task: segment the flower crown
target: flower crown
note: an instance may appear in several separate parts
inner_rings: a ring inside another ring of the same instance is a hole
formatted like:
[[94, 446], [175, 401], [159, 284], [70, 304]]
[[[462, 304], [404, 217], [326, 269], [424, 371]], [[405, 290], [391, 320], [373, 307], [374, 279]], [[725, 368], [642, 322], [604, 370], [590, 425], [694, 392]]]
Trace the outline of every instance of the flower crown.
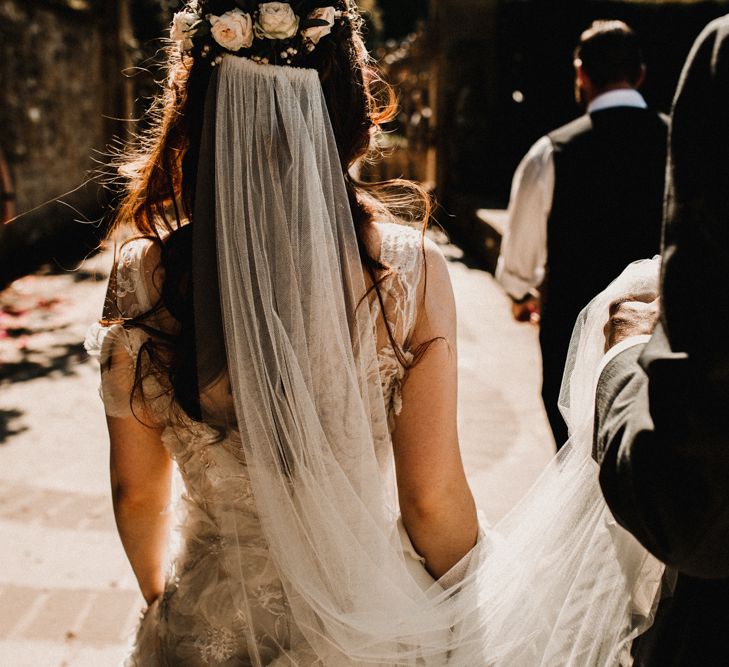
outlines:
[[234, 0], [237, 7], [219, 16], [208, 14], [204, 16], [190, 9], [175, 14], [171, 28], [170, 38], [179, 44], [183, 53], [208, 58], [213, 66], [219, 63], [225, 52], [248, 57], [257, 63], [295, 65], [316, 49], [321, 39], [330, 35], [336, 24], [349, 18], [349, 12], [331, 6], [332, 0], [300, 0], [296, 2], [258, 2], [254, 0]]

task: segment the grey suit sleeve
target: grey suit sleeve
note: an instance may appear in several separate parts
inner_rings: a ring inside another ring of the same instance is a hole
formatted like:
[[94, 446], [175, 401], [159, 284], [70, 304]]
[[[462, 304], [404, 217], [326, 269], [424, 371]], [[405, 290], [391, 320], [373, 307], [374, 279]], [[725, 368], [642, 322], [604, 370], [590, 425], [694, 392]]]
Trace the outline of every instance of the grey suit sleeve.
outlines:
[[605, 368], [598, 385], [596, 408], [595, 453], [601, 465], [600, 481], [606, 500], [617, 520], [659, 559], [692, 576], [714, 578], [729, 576], [729, 449], [727, 408], [716, 414], [722, 397], [716, 387], [695, 373], [686, 355], [671, 353], [661, 326], [648, 345], [632, 348], [618, 356]]

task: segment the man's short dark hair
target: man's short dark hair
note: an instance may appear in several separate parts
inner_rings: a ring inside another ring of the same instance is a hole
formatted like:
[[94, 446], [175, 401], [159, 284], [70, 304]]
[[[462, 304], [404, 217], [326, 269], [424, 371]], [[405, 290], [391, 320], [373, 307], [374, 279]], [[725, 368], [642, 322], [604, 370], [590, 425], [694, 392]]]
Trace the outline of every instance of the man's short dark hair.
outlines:
[[644, 63], [643, 55], [637, 35], [625, 22], [614, 20], [595, 21], [581, 36], [580, 42], [575, 51], [575, 59], [581, 61], [582, 67], [596, 87], [601, 88], [626, 81], [633, 85], [638, 84]]

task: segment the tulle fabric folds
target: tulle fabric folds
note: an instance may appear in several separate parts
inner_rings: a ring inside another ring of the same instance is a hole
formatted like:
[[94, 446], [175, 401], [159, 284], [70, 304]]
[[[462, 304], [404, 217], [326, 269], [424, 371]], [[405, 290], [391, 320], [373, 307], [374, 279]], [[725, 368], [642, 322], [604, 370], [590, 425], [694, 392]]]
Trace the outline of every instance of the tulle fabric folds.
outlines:
[[[600, 495], [596, 465], [590, 457], [594, 376], [603, 344], [595, 324], [610, 306], [604, 295], [587, 310], [573, 347], [568, 415], [574, 438], [516, 509], [499, 526], [482, 528], [478, 546], [454, 572], [429, 586], [414, 576], [396, 526], [399, 515], [390, 439], [380, 383], [373, 323], [364, 299], [367, 291], [338, 153], [319, 79], [316, 71], [259, 65], [242, 58], [225, 57], [210, 89], [200, 172], [212, 174], [207, 192], [199, 187], [195, 212], [195, 303], [198, 332], [198, 371], [205, 420], [218, 429], [237, 431], [265, 541], [284, 589], [290, 630], [278, 664], [365, 665], [613, 665], [625, 661], [630, 640], [649, 620], [662, 569], [612, 518]], [[244, 540], [246, 518], [232, 501], [220, 530]], [[242, 586], [248, 570], [242, 561], [229, 563], [231, 586]], [[247, 638], [252, 664], [266, 664], [257, 653], [255, 635]], [[244, 628], [250, 608], [235, 609]]]

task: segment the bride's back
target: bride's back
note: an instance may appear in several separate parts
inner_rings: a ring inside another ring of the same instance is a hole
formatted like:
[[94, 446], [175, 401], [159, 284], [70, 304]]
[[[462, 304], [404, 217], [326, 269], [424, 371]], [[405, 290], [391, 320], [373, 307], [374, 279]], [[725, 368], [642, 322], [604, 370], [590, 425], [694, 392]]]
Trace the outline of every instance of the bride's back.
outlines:
[[[102, 372], [102, 395], [108, 416], [124, 420], [134, 413], [161, 431], [161, 441], [176, 463], [184, 484], [184, 502], [178, 504], [182, 547], [175, 555], [175, 576], [169, 581], [164, 595], [142, 625], [131, 664], [145, 664], [158, 649], [159, 637], [163, 637], [163, 655], [175, 665], [196, 665], [211, 660], [252, 659], [251, 647], [239, 625], [244, 621], [256, 637], [255, 653], [265, 665], [286, 647], [286, 654], [298, 664], [307, 664], [311, 648], [294, 632], [284, 588], [271, 558], [261, 524], [238, 430], [218, 431], [208, 423], [192, 421], [175, 399], [174, 392], [159, 363], [152, 370], [143, 349], [155, 338], [155, 329], [165, 335], [177, 335], [179, 326], [164, 304], [162, 289], [164, 283], [163, 246], [148, 239], [136, 239], [123, 245], [116, 268], [116, 310], [121, 318], [136, 318], [151, 312], [146, 328], [94, 325], [86, 342], [90, 354], [100, 357]], [[391, 430], [402, 408], [402, 386], [413, 356], [410, 344], [423, 291], [423, 233], [401, 225], [379, 224], [372, 228], [371, 240], [386, 268], [379, 283], [381, 299], [371, 293], [368, 301], [378, 342], [378, 367], [368, 380], [381, 386]], [[216, 384], [204, 399], [222, 414], [233, 410], [228, 378]], [[246, 564], [243, 576], [230, 570], [233, 562]], [[386, 453], [392, 447], [390, 440], [372, 443]], [[239, 610], [248, 609], [243, 620]], [[134, 392], [140, 381], [142, 391]]]
[[[434, 583], [422, 564], [436, 577], [446, 572], [473, 547], [478, 530], [474, 504], [461, 465], [455, 423], [456, 369], [453, 295], [444, 261], [417, 230], [375, 221], [393, 218], [385, 194], [394, 187], [400, 209], [409, 189], [428, 217], [428, 200], [417, 185], [401, 182], [371, 185], [354, 180], [349, 168], [368, 153], [374, 133], [396, 113], [392, 97], [374, 95], [376, 79], [359, 33], [361, 19], [350, 1], [257, 4], [225, 0], [205, 0], [189, 5], [193, 15], [175, 18], [182, 49], [170, 58], [168, 86], [150, 136], [122, 167], [129, 186], [117, 217], [145, 237], [124, 245], [108, 297], [109, 317], [91, 332], [87, 346], [102, 362], [102, 393], [109, 418], [115, 500], [120, 533], [146, 599], [156, 605], [144, 618], [134, 659], [144, 665], [157, 660], [178, 665], [207, 663], [268, 664], [276, 658], [297, 664], [343, 664], [364, 645], [373, 645], [366, 653], [414, 651], [435, 631], [426, 617], [413, 632], [383, 627], [382, 602], [397, 601], [403, 620], [426, 599], [421, 586]], [[185, 484], [182, 543], [172, 577], [159, 578], [163, 511], [174, 459]], [[420, 581], [407, 576], [405, 553], [417, 562]], [[216, 40], [216, 34], [243, 39], [233, 51]], [[437, 604], [429, 613], [441, 623], [451, 622]], [[270, 46], [287, 67], [269, 64]], [[278, 42], [292, 38], [301, 43], [282, 51]], [[279, 27], [272, 37], [261, 24], [271, 21]], [[129, 537], [149, 526], [142, 544]], [[409, 542], [408, 533], [416, 537], [421, 556]], [[425, 262], [431, 271], [425, 291]]]
[[[170, 292], [163, 260], [166, 240], [159, 241], [139, 237], [121, 245], [106, 309], [108, 316], [127, 322], [126, 326], [94, 326], [87, 343], [97, 354], [102, 354], [102, 345], [107, 336], [106, 367], [111, 371], [110, 341], [122, 335], [129, 359], [113, 366], [117, 371], [102, 389], [107, 410], [125, 414], [136, 409], [161, 425], [170, 426], [175, 422], [188, 425], [191, 421], [175, 396], [175, 388], [170, 380], [172, 357], [165, 354], [164, 339], [180, 335], [180, 322], [165, 301], [165, 291]], [[377, 343], [380, 376], [391, 424], [401, 409], [401, 386], [408, 367], [413, 361], [412, 336], [424, 295], [426, 266], [425, 248], [434, 245], [418, 230], [403, 224], [375, 222], [367, 232], [368, 248], [383, 266], [374, 280], [363, 265], [362, 271], [368, 291], [365, 297], [370, 309]], [[206, 412], [219, 411], [222, 423], [232, 405], [228, 377], [224, 373], [220, 380], [209, 387], [201, 398], [209, 406]], [[192, 267], [175, 265], [175, 273], [188, 276]], [[155, 345], [158, 350], [151, 355], [144, 352]]]

